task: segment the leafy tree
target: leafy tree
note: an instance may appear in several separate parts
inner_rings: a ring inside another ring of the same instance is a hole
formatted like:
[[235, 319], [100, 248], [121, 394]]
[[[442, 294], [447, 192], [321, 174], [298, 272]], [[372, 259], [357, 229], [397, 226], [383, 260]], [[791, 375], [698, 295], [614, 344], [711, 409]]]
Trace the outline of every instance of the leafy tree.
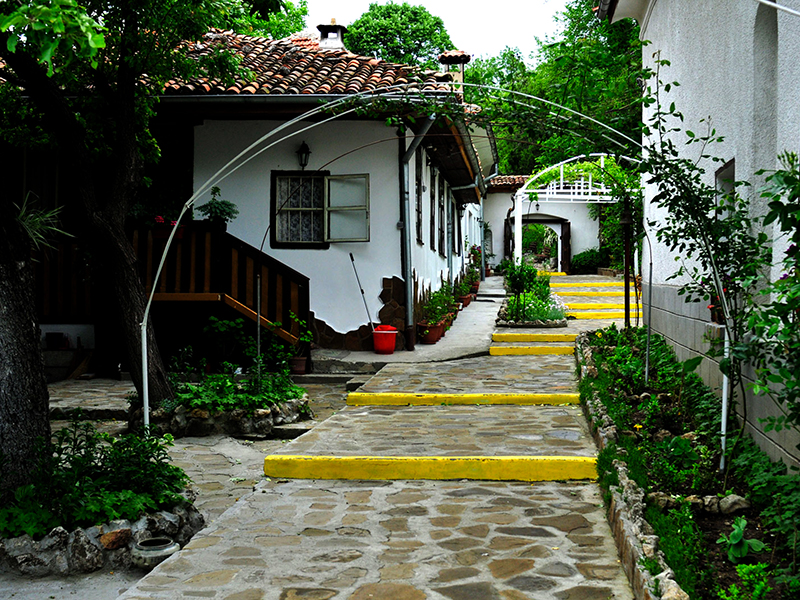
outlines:
[[[11, 0], [0, 0], [0, 99], [5, 117], [21, 116], [17, 129], [0, 131], [5, 142], [17, 143], [29, 133], [31, 139], [45, 139], [58, 150], [74, 183], [72, 202], [82, 207], [84, 227], [107, 295], [103, 300], [117, 325], [136, 387], [141, 390], [140, 326], [146, 301], [145, 291], [137, 273], [135, 254], [125, 232], [126, 217], [146, 183], [142, 169], [159, 157], [159, 148], [148, 128], [163, 86], [170, 79], [204, 73], [224, 78], [236, 68], [232, 56], [221, 49], [199, 63], [174, 50], [185, 40], [200, 40], [211, 26], [224, 25], [231, 16], [217, 0], [137, 0], [86, 0], [81, 6], [74, 0], [35, 0], [22, 3]], [[14, 470], [13, 477], [3, 477], [3, 487], [26, 481], [32, 461], [32, 436], [47, 432], [47, 398], [35, 318], [30, 309], [30, 250], [11, 200], [4, 198], [0, 205], [1, 232], [0, 259], [2, 304], [0, 337], [7, 340], [21, 330], [26, 335], [3, 344], [0, 354], [0, 450]], [[151, 327], [148, 323], [149, 351], [147, 362], [151, 394], [157, 400], [172, 395]], [[15, 431], [14, 426], [28, 419], [33, 422]]]
[[[545, 104], [501, 91], [468, 89], [468, 100], [483, 106], [483, 118], [491, 122], [496, 135], [502, 173], [531, 173], [576, 155], [593, 152], [620, 153], [635, 156], [639, 153], [636, 142], [609, 133], [607, 129], [577, 116], [569, 110], [579, 112], [618, 130], [633, 140], [640, 138], [642, 89], [641, 43], [638, 39], [639, 27], [629, 19], [611, 25], [594, 17], [595, 0], [571, 0], [558, 19], [564, 29], [556, 38], [540, 41], [535, 66], [529, 66], [517, 49], [507, 48], [498, 57], [475, 60], [466, 71], [466, 82], [498, 87], [539, 97], [555, 104]], [[520, 103], [534, 104], [531, 109]]]
[[363, 55], [376, 57], [391, 62], [415, 65], [430, 69], [439, 69], [438, 57], [441, 53], [455, 48], [441, 18], [432, 15], [422, 6], [412, 6], [407, 3], [397, 4], [390, 2], [384, 5], [373, 3], [365, 13], [349, 26], [344, 38], [345, 45], [352, 52]]
[[[229, 22], [227, 26], [240, 33], [249, 35], [269, 37], [273, 39], [282, 39], [302, 30], [306, 27], [306, 18], [308, 14], [307, 0], [300, 0], [295, 3], [288, 0], [280, 2], [269, 0], [266, 4], [270, 3], [274, 5], [273, 9], [265, 14], [260, 11], [255, 11], [252, 7], [245, 4], [240, 0], [225, 0], [226, 4], [223, 13], [229, 15]], [[253, 0], [253, 6], [258, 5], [257, 1]]]

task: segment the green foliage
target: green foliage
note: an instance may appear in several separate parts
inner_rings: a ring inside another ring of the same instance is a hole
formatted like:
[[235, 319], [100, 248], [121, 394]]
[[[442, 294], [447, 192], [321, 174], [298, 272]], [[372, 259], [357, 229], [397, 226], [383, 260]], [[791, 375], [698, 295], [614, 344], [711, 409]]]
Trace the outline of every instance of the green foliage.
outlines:
[[234, 220], [239, 213], [239, 211], [235, 204], [226, 200], [219, 199], [220, 189], [218, 186], [213, 186], [210, 191], [211, 195], [211, 200], [202, 206], [197, 207], [197, 211], [207, 219], [213, 223], [226, 223]]
[[697, 597], [696, 590], [706, 581], [711, 579], [711, 574], [705, 565], [701, 534], [688, 503], [683, 503], [679, 508], [673, 509], [664, 514], [656, 507], [648, 507], [645, 516], [659, 538], [659, 548], [664, 554], [666, 562], [674, 571], [676, 581], [691, 598]]
[[744, 537], [747, 524], [746, 518], [740, 516], [734, 519], [730, 536], [724, 534], [717, 540], [717, 544], [726, 544], [729, 561], [735, 564], [741, 563], [751, 552], [755, 553], [764, 551], [768, 547], [759, 540], [751, 539], [749, 540]]
[[371, 3], [367, 12], [349, 25], [344, 38], [345, 45], [351, 52], [367, 56], [372, 56], [391, 62], [414, 65], [427, 69], [439, 69], [438, 56], [444, 52], [455, 48], [441, 18], [432, 15], [422, 6], [413, 6], [406, 3], [398, 4], [391, 2], [385, 4]]
[[[594, 0], [571, 0], [558, 20], [562, 30], [555, 38], [540, 40], [534, 66], [530, 66], [516, 48], [506, 48], [498, 57], [474, 59], [468, 66], [465, 76], [467, 83], [495, 86], [504, 90], [466, 88], [467, 100], [483, 107], [482, 118], [492, 122], [501, 159], [500, 171], [504, 173], [532, 173], [573, 156], [595, 152], [606, 152], [637, 156], [641, 124], [641, 80], [645, 77], [641, 64], [641, 43], [638, 38], [639, 28], [631, 19], [612, 24], [594, 18]], [[618, 130], [630, 139], [614, 134], [590, 121], [580, 119], [568, 110], [578, 111]], [[509, 93], [505, 90], [532, 95], [557, 105], [547, 104]]]
[[181, 469], [171, 464], [167, 449], [172, 443], [171, 436], [158, 437], [127, 434], [118, 439], [96, 431], [91, 424], [79, 422], [76, 416], [69, 426], [56, 432], [51, 443], [41, 443], [38, 450], [40, 461], [32, 483], [14, 490], [13, 497], [4, 498], [0, 510], [0, 537], [15, 537], [26, 533], [37, 539], [45, 535], [54, 527], [60, 525], [69, 530], [79, 527], [85, 527], [116, 519], [136, 520], [144, 511], [155, 511], [185, 502], [179, 494], [189, 480]]
[[[0, 15], [0, 31], [9, 33], [6, 39], [7, 49], [13, 53], [20, 46], [35, 48], [34, 58], [47, 65], [47, 73], [50, 77], [57, 71], [62, 71], [81, 59], [87, 60], [93, 69], [98, 67], [98, 55], [106, 45], [104, 34], [105, 28], [73, 0], [50, 0], [52, 1], [20, 3], [12, 13]], [[63, 62], [56, 66], [54, 54], [61, 57]]]
[[783, 242], [789, 244], [778, 263], [784, 274], [765, 286], [747, 324], [754, 335], [747, 340], [748, 355], [757, 368], [756, 391], [771, 397], [783, 414], [765, 419], [765, 431], [779, 431], [785, 428], [800, 429], [800, 271], [798, 265], [800, 242], [800, 160], [795, 153], [784, 153], [779, 157], [783, 168], [767, 176], [767, 186], [761, 195], [769, 200], [768, 211], [762, 223], [765, 227], [775, 223], [783, 238]]
[[30, 241], [32, 246], [36, 249], [43, 247], [53, 247], [48, 239], [57, 234], [71, 236], [58, 228], [58, 216], [62, 207], [48, 210], [35, 208], [29, 201], [31, 193], [30, 191], [25, 197], [22, 206], [14, 205], [18, 210], [17, 220], [25, 232]]
[[526, 292], [521, 294], [508, 298], [507, 303], [509, 314], [514, 316], [514, 321], [556, 321], [564, 319], [566, 314], [563, 304], [557, 302], [555, 298], [548, 296], [543, 299], [536, 292]]
[[735, 584], [731, 584], [728, 591], [720, 590], [718, 595], [720, 600], [764, 600], [766, 596], [772, 589], [768, 584], [767, 565], [759, 563], [754, 565], [739, 565], [735, 568], [742, 581], [742, 590]]
[[535, 254], [539, 254], [543, 253], [545, 248], [549, 248], [551, 256], [556, 256], [556, 246], [558, 239], [557, 235], [553, 229], [539, 223], [532, 223], [524, 226], [523, 233], [523, 247], [524, 251], [531, 252]]
[[439, 289], [430, 293], [428, 299], [423, 306], [423, 310], [424, 320], [430, 324], [436, 324], [441, 323], [452, 310], [452, 289], [448, 286], [443, 286]]
[[[221, 25], [243, 34], [268, 37], [274, 39], [282, 39], [302, 30], [306, 27], [306, 18], [308, 14], [307, 0], [300, 0], [295, 3], [285, 0], [268, 0], [262, 3], [254, 1], [249, 3], [238, 0], [219, 0], [225, 20]], [[262, 4], [259, 10], [255, 10], [255, 4]]]
[[609, 267], [609, 258], [606, 251], [593, 248], [579, 253], [572, 257], [570, 262], [571, 268], [571, 274], [597, 274], [597, 270], [602, 267]]
[[242, 410], [249, 412], [259, 409], [265, 409], [289, 399], [302, 397], [304, 390], [293, 384], [287, 370], [277, 373], [262, 373], [260, 378], [253, 377], [240, 380], [231, 372], [209, 375], [198, 383], [187, 383], [179, 384], [176, 390], [176, 401], [190, 409], [199, 409], [215, 412], [219, 411]]
[[214, 370], [219, 370], [223, 364], [228, 363], [244, 364], [251, 361], [256, 355], [256, 342], [253, 337], [245, 332], [245, 321], [242, 317], [234, 320], [226, 320], [211, 316], [203, 330], [206, 346], [209, 353], [208, 361]]

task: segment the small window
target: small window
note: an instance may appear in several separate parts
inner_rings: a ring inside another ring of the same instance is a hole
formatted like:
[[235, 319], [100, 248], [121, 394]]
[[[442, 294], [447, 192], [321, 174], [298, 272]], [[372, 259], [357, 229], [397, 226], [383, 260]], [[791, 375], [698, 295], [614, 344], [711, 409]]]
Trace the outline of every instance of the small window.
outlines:
[[330, 176], [327, 172], [302, 172], [273, 172], [272, 180], [271, 243], [272, 247], [295, 248], [327, 248], [330, 242], [355, 241], [369, 241], [369, 175]]
[[420, 245], [424, 244], [422, 231], [423, 225], [423, 158], [422, 149], [418, 147], [415, 154], [415, 197], [416, 219], [416, 240]]
[[435, 252], [436, 248], [436, 239], [437, 235], [436, 222], [437, 205], [436, 200], [436, 172], [433, 166], [431, 166], [430, 171], [429, 189], [430, 207], [430, 238], [431, 250]]
[[440, 256], [446, 256], [445, 237], [445, 229], [446, 225], [445, 212], [445, 183], [444, 178], [440, 175], [438, 182], [438, 238], [439, 242], [438, 245]]
[[325, 241], [330, 242], [359, 241], [369, 241], [369, 175], [348, 175], [346, 176], [332, 176], [326, 177], [325, 209], [327, 214], [325, 225]]

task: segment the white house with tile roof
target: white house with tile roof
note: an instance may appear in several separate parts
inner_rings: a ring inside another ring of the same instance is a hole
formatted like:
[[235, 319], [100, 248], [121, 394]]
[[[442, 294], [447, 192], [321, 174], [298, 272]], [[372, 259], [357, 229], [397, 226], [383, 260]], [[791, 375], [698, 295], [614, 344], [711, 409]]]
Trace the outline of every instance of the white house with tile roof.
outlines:
[[[389, 93], [416, 101], [421, 93], [444, 102], [461, 102], [451, 89], [452, 76], [353, 54], [326, 39], [333, 31], [341, 41], [343, 26], [321, 26], [322, 41], [297, 36], [277, 41], [217, 31], [190, 47], [190, 53], [203, 54], [220, 44], [242, 55], [242, 66], [255, 76], [229, 85], [203, 79], [169, 83], [161, 102], [158, 118], [173, 125], [193, 146], [193, 189], [198, 190], [243, 149], [256, 142], [256, 157], [217, 183], [225, 199], [236, 204], [241, 214], [228, 227], [227, 232], [307, 277], [316, 338], [323, 346], [356, 349], [371, 349], [371, 332], [367, 310], [372, 321], [387, 323], [406, 331], [405, 341], [398, 341], [399, 349], [413, 344], [414, 308], [426, 290], [434, 289], [463, 272], [465, 235], [476, 228], [479, 211], [468, 207], [479, 204], [485, 188], [483, 181], [496, 161], [489, 144], [476, 148], [463, 121], [444, 116], [407, 120], [401, 133], [395, 122], [387, 126], [387, 111], [354, 111], [337, 117], [321, 111], [285, 128], [288, 121], [325, 104], [355, 97], [373, 98]], [[305, 165], [298, 163], [298, 151], [303, 143], [310, 152]]]

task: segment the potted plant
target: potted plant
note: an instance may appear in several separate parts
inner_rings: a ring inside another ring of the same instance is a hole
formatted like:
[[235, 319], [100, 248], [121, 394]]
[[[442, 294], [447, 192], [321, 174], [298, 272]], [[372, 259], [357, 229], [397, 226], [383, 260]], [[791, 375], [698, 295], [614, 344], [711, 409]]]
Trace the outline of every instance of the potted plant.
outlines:
[[467, 269], [465, 277], [465, 281], [470, 285], [471, 293], [473, 294], [477, 294], [479, 288], [480, 282], [480, 275], [477, 269], [473, 265]]
[[165, 240], [169, 237], [173, 229], [177, 227], [175, 234], [175, 239], [182, 239], [184, 229], [183, 225], [179, 226], [178, 225], [177, 221], [165, 219], [162, 215], [158, 215], [154, 217], [153, 238]]
[[219, 229], [225, 230], [228, 222], [234, 220], [239, 213], [238, 209], [235, 204], [229, 201], [220, 199], [219, 196], [221, 192], [218, 186], [211, 187], [211, 200], [202, 206], [197, 207], [198, 212], [213, 226]]
[[308, 359], [307, 352], [313, 339], [313, 335], [307, 326], [307, 323], [292, 312], [290, 312], [290, 319], [299, 326], [299, 332], [297, 336], [298, 342], [293, 349], [294, 354], [289, 360], [290, 370], [292, 374], [297, 375], [305, 374], [307, 371]]
[[430, 344], [436, 343], [443, 335], [445, 326], [445, 319], [449, 311], [449, 306], [451, 293], [448, 293], [444, 288], [431, 293], [427, 301], [423, 307], [424, 319], [418, 323], [418, 329], [421, 343]]
[[470, 290], [471, 288], [470, 284], [466, 282], [463, 278], [455, 287], [455, 295], [459, 300], [462, 304], [462, 307], [465, 308], [470, 304], [471, 300]]

